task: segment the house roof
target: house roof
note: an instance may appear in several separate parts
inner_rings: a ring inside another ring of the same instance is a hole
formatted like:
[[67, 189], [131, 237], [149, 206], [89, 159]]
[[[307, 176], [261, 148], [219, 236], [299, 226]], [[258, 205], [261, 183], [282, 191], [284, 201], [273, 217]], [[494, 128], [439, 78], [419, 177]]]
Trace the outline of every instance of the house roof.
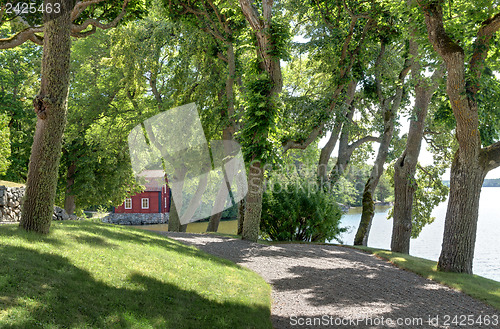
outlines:
[[146, 191], [161, 191], [162, 187], [166, 184], [165, 174], [163, 170], [145, 170], [137, 175], [138, 182], [146, 187]]

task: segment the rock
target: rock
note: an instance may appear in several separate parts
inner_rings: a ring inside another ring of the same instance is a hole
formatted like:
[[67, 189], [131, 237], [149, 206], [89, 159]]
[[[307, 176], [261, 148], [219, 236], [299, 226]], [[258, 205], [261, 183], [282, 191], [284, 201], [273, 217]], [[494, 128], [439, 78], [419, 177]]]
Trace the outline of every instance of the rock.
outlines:
[[0, 186], [0, 221], [20, 221], [21, 215], [21, 210], [22, 200], [24, 196], [24, 188], [15, 188]]
[[53, 220], [69, 220], [70, 218], [70, 217], [65, 210], [57, 206], [54, 206], [54, 209]]

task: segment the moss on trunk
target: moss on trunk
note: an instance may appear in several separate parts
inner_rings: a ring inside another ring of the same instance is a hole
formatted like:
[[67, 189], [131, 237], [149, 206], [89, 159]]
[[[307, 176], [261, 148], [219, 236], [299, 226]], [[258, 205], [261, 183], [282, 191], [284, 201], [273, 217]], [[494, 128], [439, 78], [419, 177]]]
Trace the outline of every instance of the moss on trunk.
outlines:
[[[29, 231], [34, 231], [45, 234], [49, 232], [52, 216], [55, 197], [62, 143], [62, 137], [66, 122], [67, 100], [69, 81], [70, 50], [71, 46], [70, 31], [70, 11], [65, 8], [59, 16], [50, 18], [48, 14], [44, 14], [44, 42], [42, 62], [41, 85], [40, 91], [34, 101], [34, 107], [37, 114], [37, 124], [29, 164], [25, 198], [22, 211], [20, 226]], [[63, 3], [62, 6], [70, 6], [71, 0], [67, 4]], [[46, 3], [56, 2], [45, 0]]]
[[354, 245], [358, 245], [367, 246], [367, 243], [374, 213], [374, 203], [372, 198], [372, 194], [366, 186], [363, 194], [362, 205], [363, 203], [362, 215], [360, 224], [354, 240]]
[[258, 240], [262, 206], [263, 180], [263, 173], [260, 162], [256, 161], [250, 166], [248, 180], [248, 193], [246, 199], [243, 227], [242, 238], [248, 240], [255, 242]]

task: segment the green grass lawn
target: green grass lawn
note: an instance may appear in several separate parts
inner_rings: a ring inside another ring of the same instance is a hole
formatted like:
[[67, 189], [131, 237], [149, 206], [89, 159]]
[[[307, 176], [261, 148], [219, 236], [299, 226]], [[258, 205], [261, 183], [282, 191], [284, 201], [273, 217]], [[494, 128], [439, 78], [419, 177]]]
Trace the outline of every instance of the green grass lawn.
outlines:
[[414, 272], [424, 277], [443, 284], [452, 288], [459, 290], [500, 310], [500, 282], [488, 279], [475, 275], [464, 274], [443, 272], [437, 271], [437, 262], [429, 260], [389, 251], [365, 247], [355, 246], [355, 248], [372, 253], [391, 262], [400, 268]]
[[270, 287], [260, 276], [233, 263], [207, 254], [156, 234], [131, 228], [101, 224], [89, 221], [74, 222], [53, 222], [50, 235], [45, 236], [24, 232], [15, 225], [0, 225], [0, 328], [253, 328], [272, 328], [270, 320]]
[[0, 180], [0, 186], [15, 187], [21, 187], [25, 186], [24, 184], [16, 183], [8, 181]]

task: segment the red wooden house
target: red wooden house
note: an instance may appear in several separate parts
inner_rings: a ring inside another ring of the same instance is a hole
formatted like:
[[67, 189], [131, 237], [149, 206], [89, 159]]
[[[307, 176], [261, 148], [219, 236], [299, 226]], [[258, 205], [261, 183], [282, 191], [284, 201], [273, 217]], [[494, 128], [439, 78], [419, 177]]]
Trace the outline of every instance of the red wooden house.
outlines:
[[139, 176], [139, 182], [147, 188], [142, 192], [125, 199], [123, 204], [114, 208], [114, 213], [168, 213], [170, 209], [170, 200], [171, 196], [170, 189], [168, 186], [165, 173], [161, 170], [146, 170], [137, 176]]

